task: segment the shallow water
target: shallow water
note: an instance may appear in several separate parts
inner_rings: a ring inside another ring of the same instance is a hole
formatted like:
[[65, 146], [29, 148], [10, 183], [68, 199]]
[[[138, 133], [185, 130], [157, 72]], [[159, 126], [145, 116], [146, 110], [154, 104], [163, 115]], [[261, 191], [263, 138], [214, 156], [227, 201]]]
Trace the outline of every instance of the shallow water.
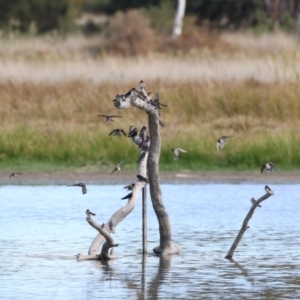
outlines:
[[257, 208], [246, 232], [234, 255], [235, 262], [230, 262], [224, 258], [233, 242], [251, 205], [250, 201], [251, 197], [258, 198], [264, 194], [264, 186], [260, 184], [203, 184], [199, 185], [162, 185], [163, 199], [171, 220], [174, 241], [182, 246], [182, 252], [168, 260], [152, 256], [152, 250], [159, 242], [158, 224], [150, 202], [148, 199], [148, 255], [143, 257], [141, 253], [142, 241], [141, 200], [133, 211], [116, 229], [115, 240], [120, 245], [115, 249], [120, 258], [105, 264], [97, 261], [87, 261], [77, 262], [74, 256], [78, 253], [86, 253], [97, 232], [85, 222], [85, 210], [88, 208], [97, 214], [96, 220], [101, 223], [107, 221], [111, 215], [125, 203], [119, 199], [127, 193], [120, 185], [102, 185], [88, 186], [88, 193], [82, 196], [80, 188], [61, 186], [1, 186], [0, 235], [0, 299], [198, 299], [300, 299], [300, 236], [299, 232], [300, 210], [300, 185], [270, 185], [276, 194], [262, 203], [263, 208]]

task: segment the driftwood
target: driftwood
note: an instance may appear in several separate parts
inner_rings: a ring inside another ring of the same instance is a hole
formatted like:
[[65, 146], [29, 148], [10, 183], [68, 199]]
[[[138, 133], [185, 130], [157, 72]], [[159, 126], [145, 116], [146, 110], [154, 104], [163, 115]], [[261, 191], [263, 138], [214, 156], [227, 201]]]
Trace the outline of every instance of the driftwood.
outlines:
[[[159, 246], [155, 247], [153, 250], [157, 255], [178, 253], [181, 249], [179, 245], [172, 242], [171, 228], [168, 214], [163, 204], [162, 199], [159, 178], [159, 162], [161, 147], [161, 140], [159, 126], [163, 124], [159, 118], [158, 110], [155, 106], [151, 105], [151, 102], [145, 91], [144, 83], [141, 80], [140, 85], [140, 92], [133, 88], [125, 95], [117, 95], [114, 101], [114, 105], [119, 109], [127, 109], [133, 106], [138, 108], [147, 113], [149, 125], [149, 131], [151, 138], [149, 153], [147, 162], [147, 166], [150, 190], [151, 201], [159, 223], [160, 242]], [[157, 92], [157, 100], [159, 104], [159, 96]]]
[[267, 199], [275, 193], [267, 186], [265, 186], [265, 188], [266, 194], [262, 196], [262, 197], [255, 201], [254, 200], [252, 206], [250, 209], [246, 217], [245, 218], [241, 228], [235, 240], [230, 249], [225, 257], [225, 258], [230, 259], [232, 259], [234, 252], [236, 249], [244, 234], [249, 227], [248, 224], [249, 221], [253, 215], [255, 210], [260, 204], [263, 201]]
[[[94, 240], [89, 248], [88, 255], [81, 254], [77, 254], [77, 261], [85, 260], [89, 260], [108, 259], [116, 258], [116, 255], [111, 253], [107, 254], [109, 248], [115, 243], [109, 241], [109, 239], [105, 233], [113, 233], [114, 229], [134, 208], [136, 204], [138, 197], [139, 191], [145, 186], [145, 182], [138, 180], [135, 184], [132, 190], [132, 196], [124, 207], [122, 207], [114, 213], [104, 226], [102, 233], [97, 225], [96, 227], [96, 222], [91, 218], [86, 217], [86, 221], [94, 228], [99, 231], [99, 233]], [[147, 159], [148, 153], [145, 157], [139, 164], [139, 174], [146, 177], [146, 169]], [[106, 239], [106, 241], [102, 248], [101, 254], [98, 254], [99, 250], [101, 246]], [[110, 223], [113, 224], [113, 227], [109, 226]], [[120, 201], [119, 199], [115, 201]]]

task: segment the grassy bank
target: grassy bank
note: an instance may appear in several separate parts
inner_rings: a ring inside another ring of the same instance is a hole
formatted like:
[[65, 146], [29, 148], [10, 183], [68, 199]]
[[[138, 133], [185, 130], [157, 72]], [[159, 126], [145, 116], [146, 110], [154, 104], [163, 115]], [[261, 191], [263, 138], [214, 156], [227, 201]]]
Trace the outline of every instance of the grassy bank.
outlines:
[[[300, 159], [300, 133], [298, 129], [300, 124], [300, 102], [298, 98], [300, 90], [299, 84], [291, 82], [264, 83], [254, 80], [232, 82], [222, 81], [204, 83], [192, 81], [183, 83], [165, 83], [158, 81], [147, 81], [147, 90], [154, 92], [159, 89], [163, 103], [169, 106], [161, 111], [162, 119], [166, 124], [166, 128], [161, 129], [162, 141], [161, 170], [210, 170], [227, 169], [242, 170], [259, 168], [264, 161], [271, 160], [278, 164], [281, 170], [292, 170], [299, 167]], [[2, 102], [0, 112], [1, 133], [0, 138], [0, 168], [5, 169], [70, 169], [83, 168], [97, 170], [107, 170], [123, 159], [124, 169], [136, 169], [135, 161], [138, 157], [137, 147], [127, 138], [107, 136], [115, 128], [123, 128], [126, 132], [131, 124], [138, 127], [148, 124], [146, 114], [134, 108], [124, 111], [115, 110], [112, 100], [117, 93], [124, 93], [137, 83], [111, 84], [99, 84], [88, 81], [71, 81], [60, 83], [36, 83], [32, 82], [18, 83], [3, 81], [0, 85], [0, 98]], [[220, 153], [216, 153], [216, 140], [220, 135], [235, 135]], [[113, 124], [103, 123], [103, 119], [98, 118], [96, 114], [116, 114], [124, 117]], [[174, 161], [170, 149], [174, 147], [180, 147], [187, 150], [188, 154], [182, 154], [179, 161]]]

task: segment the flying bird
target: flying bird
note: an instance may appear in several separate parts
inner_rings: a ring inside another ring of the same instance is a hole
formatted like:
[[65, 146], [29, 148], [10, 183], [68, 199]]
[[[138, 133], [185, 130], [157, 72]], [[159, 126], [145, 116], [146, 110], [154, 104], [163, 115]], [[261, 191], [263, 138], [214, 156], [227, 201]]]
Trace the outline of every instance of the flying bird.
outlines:
[[115, 118], [122, 118], [122, 116], [118, 116], [108, 115], [98, 115], [98, 117], [105, 117], [106, 118], [104, 122], [106, 123], [107, 122], [116, 122], [112, 119]]
[[78, 186], [82, 188], [82, 194], [86, 194], [87, 193], [87, 189], [85, 185], [86, 184], [80, 183], [76, 184], [70, 185], [67, 186]]
[[123, 134], [125, 137], [126, 135], [126, 134], [124, 130], [122, 129], [114, 129], [109, 135], [109, 136], [113, 135], [114, 136], [121, 136]]
[[21, 172], [15, 172], [10, 174], [9, 178], [14, 177], [15, 177], [22, 174]]
[[139, 180], [144, 182], [149, 183], [149, 180], [143, 176], [138, 174], [137, 177]]
[[[251, 198], [251, 203], [254, 205], [257, 201], [253, 198]], [[258, 206], [258, 207], [262, 207], [259, 203]]]
[[121, 166], [122, 160], [112, 171], [110, 174], [111, 176], [114, 172], [119, 171], [121, 170], [120, 164]]
[[267, 162], [263, 164], [262, 163], [261, 170], [261, 175], [265, 170], [265, 173], [268, 173], [273, 171], [276, 167], [277, 166], [273, 163], [271, 162]]
[[218, 139], [216, 144], [217, 150], [218, 152], [219, 150], [219, 148], [223, 148], [226, 144], [227, 143], [229, 138], [233, 137], [233, 135], [229, 135], [231, 136], [223, 136]]
[[182, 153], [187, 153], [187, 151], [180, 148], [172, 148], [171, 151], [173, 152], [174, 156], [174, 160], [178, 160], [179, 158], [179, 154]]
[[86, 214], [88, 217], [92, 215], [92, 216], [96, 216], [96, 214], [91, 212], [88, 208], [86, 211]]
[[126, 186], [123, 187], [124, 189], [131, 190], [135, 187], [135, 183], [131, 183], [133, 184], [130, 184]]
[[133, 193], [132, 192], [130, 193], [129, 194], [122, 198], [120, 199], [122, 200], [129, 199], [129, 201], [132, 197]]

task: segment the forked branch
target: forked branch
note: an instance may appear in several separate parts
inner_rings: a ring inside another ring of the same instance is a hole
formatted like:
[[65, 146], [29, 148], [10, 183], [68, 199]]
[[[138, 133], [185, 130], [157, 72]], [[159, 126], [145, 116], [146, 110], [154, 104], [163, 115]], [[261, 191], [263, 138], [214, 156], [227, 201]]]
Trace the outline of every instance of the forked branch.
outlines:
[[267, 186], [265, 186], [266, 195], [265, 193], [262, 197], [255, 201], [253, 201], [253, 204], [244, 220], [244, 221], [240, 230], [235, 240], [225, 258], [230, 259], [232, 259], [234, 253], [244, 234], [249, 227], [248, 224], [249, 221], [252, 217], [256, 208], [259, 206], [261, 202], [267, 199], [275, 193]]

